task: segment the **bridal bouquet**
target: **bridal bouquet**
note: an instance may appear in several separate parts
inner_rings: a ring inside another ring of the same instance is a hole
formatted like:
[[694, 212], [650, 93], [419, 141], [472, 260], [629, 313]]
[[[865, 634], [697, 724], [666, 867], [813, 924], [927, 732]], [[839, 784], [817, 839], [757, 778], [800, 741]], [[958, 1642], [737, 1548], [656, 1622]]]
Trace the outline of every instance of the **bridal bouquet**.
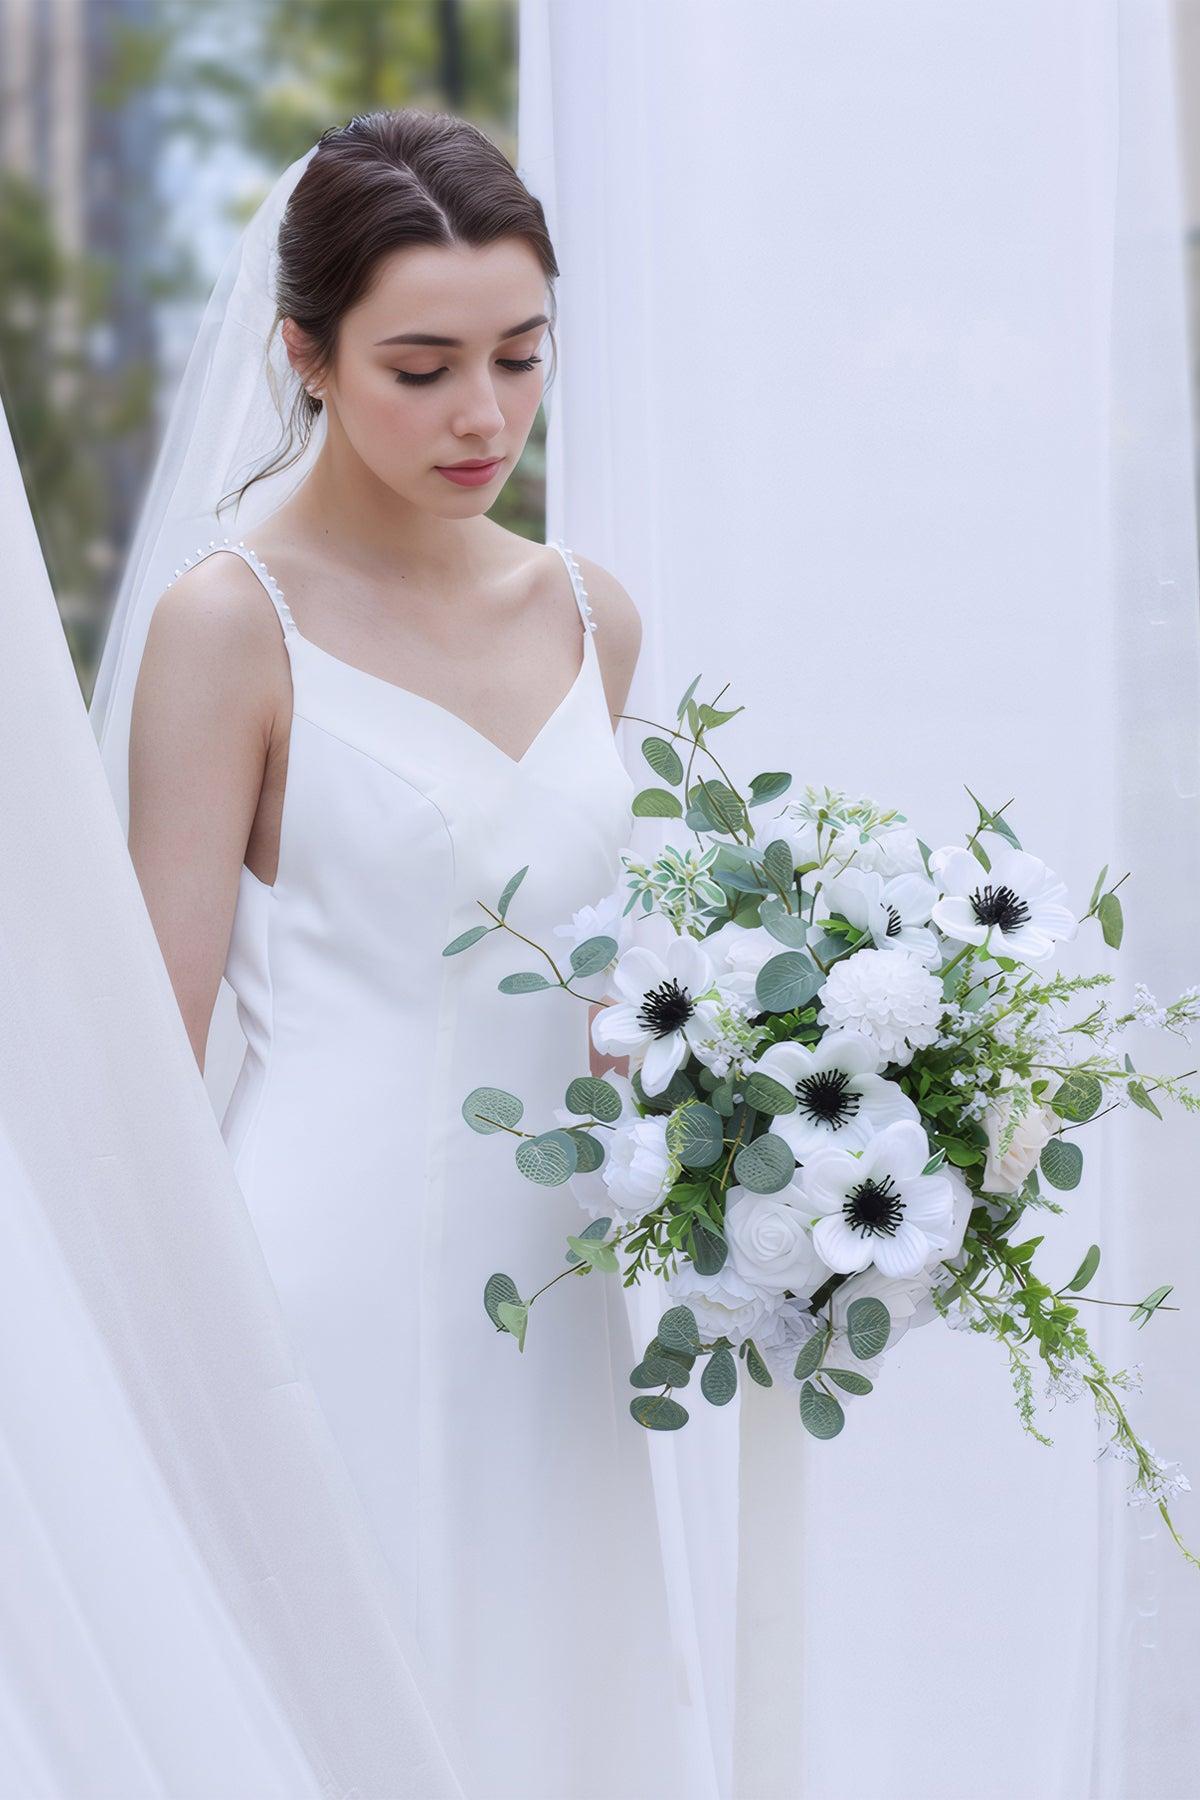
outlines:
[[[555, 930], [568, 943], [569, 973], [540, 945], [551, 972], [516, 971], [499, 984], [509, 994], [562, 989], [593, 1004], [592, 1042], [603, 1055], [628, 1059], [629, 1074], [570, 1078], [553, 1127], [522, 1130], [523, 1102], [502, 1088], [475, 1089], [462, 1106], [475, 1131], [515, 1135], [517, 1168], [543, 1186], [570, 1182], [591, 1222], [567, 1239], [566, 1267], [526, 1301], [507, 1273], [488, 1279], [483, 1302], [495, 1325], [524, 1345], [530, 1305], [560, 1278], [606, 1272], [662, 1278], [667, 1306], [632, 1375], [631, 1416], [646, 1429], [678, 1429], [690, 1416], [676, 1396], [698, 1371], [703, 1400], [719, 1407], [736, 1394], [739, 1363], [751, 1382], [794, 1389], [803, 1426], [819, 1440], [842, 1431], [847, 1398], [869, 1395], [886, 1350], [909, 1326], [933, 1321], [995, 1337], [1007, 1354], [1023, 1425], [1036, 1437], [1030, 1345], [1036, 1344], [1050, 1404], [1090, 1391], [1100, 1421], [1114, 1425], [1104, 1449], [1134, 1465], [1130, 1504], [1154, 1501], [1184, 1556], [1166, 1502], [1191, 1483], [1135, 1436], [1117, 1391], [1138, 1391], [1139, 1368], [1108, 1375], [1079, 1316], [1102, 1256], [1094, 1244], [1068, 1280], [1055, 1283], [1034, 1266], [1042, 1235], [1019, 1236], [1027, 1212], [1065, 1210], [1049, 1191], [1070, 1192], [1082, 1179], [1081, 1130], [1118, 1104], [1161, 1116], [1155, 1093], [1200, 1111], [1200, 1097], [1176, 1077], [1147, 1077], [1111, 1047], [1134, 1020], [1184, 1036], [1200, 1014], [1200, 986], [1163, 1007], [1139, 984], [1132, 1011], [1117, 1014], [1102, 996], [1075, 1020], [1062, 1016], [1074, 997], [1112, 982], [1108, 973], [1063, 976], [1048, 965], [1090, 918], [1113, 949], [1122, 941], [1122, 907], [1106, 866], [1078, 918], [1061, 879], [1017, 838], [1008, 820], [970, 795], [978, 817], [962, 842], [930, 850], [899, 812], [825, 788], [775, 806], [792, 787], [789, 773], [760, 773], [739, 793], [707, 743], [735, 712], [695, 701], [696, 679], [681, 698], [674, 727], [656, 726], [641, 750], [657, 781], [634, 797], [633, 815], [682, 821], [682, 838], [647, 865], [625, 850], [618, 889]], [[445, 946], [449, 956], [501, 928], [526, 869], [508, 881], [489, 918]], [[1169, 1285], [1126, 1303], [1140, 1327], [1165, 1305]], [[700, 754], [716, 774], [692, 776]]]

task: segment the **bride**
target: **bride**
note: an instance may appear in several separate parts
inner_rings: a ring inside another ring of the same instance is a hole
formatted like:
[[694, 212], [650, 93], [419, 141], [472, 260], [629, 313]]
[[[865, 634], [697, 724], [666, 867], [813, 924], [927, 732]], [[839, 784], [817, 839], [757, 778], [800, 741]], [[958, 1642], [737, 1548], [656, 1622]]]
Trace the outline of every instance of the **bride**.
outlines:
[[[569, 1190], [532, 1191], [504, 1146], [468, 1128], [460, 1108], [472, 1088], [515, 1082], [536, 1129], [552, 1124], [567, 1079], [609, 1065], [590, 1051], [586, 1000], [534, 1007], [497, 986], [555, 926], [614, 887], [634, 787], [613, 742], [641, 643], [635, 606], [610, 574], [560, 545], [533, 546], [486, 516], [518, 461], [541, 402], [557, 269], [541, 206], [485, 135], [454, 116], [407, 109], [360, 117], [327, 132], [268, 197], [215, 295], [187, 374], [97, 681], [93, 711], [118, 801], [127, 775], [129, 848], [197, 1060], [203, 1070], [222, 976], [235, 997], [244, 1044], [221, 1126], [294, 1342], [383, 1551], [429, 1674], [431, 1711], [456, 1747], [468, 1796], [624, 1800], [706, 1793], [708, 1775], [669, 1623], [647, 1443], [625, 1408], [634, 1352], [619, 1284], [585, 1278], [562, 1306], [546, 1308], [519, 1364], [483, 1310], [483, 1284], [497, 1267], [554, 1268], [580, 1216]], [[524, 868], [505, 921], [465, 957], [442, 949], [472, 925], [492, 923], [505, 885]], [[285, 443], [260, 466], [265, 421], [291, 420]]]

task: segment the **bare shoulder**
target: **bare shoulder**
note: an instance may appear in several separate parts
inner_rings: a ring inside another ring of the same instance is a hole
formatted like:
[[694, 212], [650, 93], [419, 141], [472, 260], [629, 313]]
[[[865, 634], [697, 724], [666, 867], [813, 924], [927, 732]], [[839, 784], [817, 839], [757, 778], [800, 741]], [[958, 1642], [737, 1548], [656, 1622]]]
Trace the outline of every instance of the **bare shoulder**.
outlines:
[[186, 570], [159, 596], [150, 620], [143, 665], [149, 676], [174, 688], [198, 690], [196, 697], [220, 695], [270, 718], [288, 695], [287, 657], [278, 618], [258, 578], [237, 554], [214, 554]]

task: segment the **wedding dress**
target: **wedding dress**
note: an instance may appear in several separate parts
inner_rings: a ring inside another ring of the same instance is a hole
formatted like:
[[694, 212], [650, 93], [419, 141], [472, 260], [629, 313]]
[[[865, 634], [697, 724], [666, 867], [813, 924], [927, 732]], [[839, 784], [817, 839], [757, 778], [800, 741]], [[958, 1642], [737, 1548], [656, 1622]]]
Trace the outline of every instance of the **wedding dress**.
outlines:
[[613, 888], [634, 786], [616, 750], [579, 565], [562, 544], [564, 602], [579, 608], [583, 655], [575, 681], [518, 759], [446, 707], [341, 660], [302, 635], [273, 576], [249, 545], [225, 540], [193, 555], [237, 554], [254, 570], [278, 616], [290, 663], [293, 701], [277, 878], [268, 886], [243, 864], [226, 970], [248, 1047], [221, 1125], [295, 1344], [392, 1571], [435, 1689], [425, 1697], [465, 1755], [464, 1790], [482, 1800], [658, 1800], [690, 1793], [684, 1679], [671, 1642], [647, 1442], [620, 1403], [635, 1359], [620, 1282], [596, 1273], [558, 1284], [533, 1307], [523, 1352], [488, 1319], [482, 1290], [493, 1271], [510, 1272], [524, 1298], [563, 1269], [567, 1236], [585, 1221], [568, 1187], [535, 1187], [516, 1169], [512, 1136], [471, 1130], [460, 1109], [472, 1088], [501, 1085], [525, 1101], [524, 1130], [552, 1128], [569, 1079], [588, 1072], [587, 1005], [568, 993], [501, 994], [503, 975], [547, 963], [504, 928], [448, 958], [442, 947], [489, 916], [511, 875], [529, 865], [506, 914], [515, 931], [554, 950], [553, 926]]

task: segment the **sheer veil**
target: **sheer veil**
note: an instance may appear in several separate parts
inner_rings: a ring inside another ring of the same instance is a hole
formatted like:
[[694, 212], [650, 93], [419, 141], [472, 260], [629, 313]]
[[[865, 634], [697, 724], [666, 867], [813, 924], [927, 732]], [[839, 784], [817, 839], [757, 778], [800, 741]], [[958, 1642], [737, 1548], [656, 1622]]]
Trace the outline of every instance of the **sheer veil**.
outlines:
[[[109, 621], [90, 706], [90, 716], [123, 830], [129, 824], [129, 746], [133, 697], [151, 616], [166, 584], [186, 567], [197, 549], [231, 536], [234, 541], [285, 502], [310, 472], [325, 436], [324, 414], [319, 414], [304, 450], [287, 466], [256, 481], [242, 500], [230, 500], [218, 519], [217, 504], [271, 458], [281, 435], [289, 389], [297, 382], [278, 332], [273, 332], [277, 233], [289, 199], [318, 146], [314, 144], [278, 177], [227, 256], [208, 301], [176, 395]], [[222, 981], [210, 1031], [203, 1079], [219, 1117], [245, 1048], [231, 989]]]

